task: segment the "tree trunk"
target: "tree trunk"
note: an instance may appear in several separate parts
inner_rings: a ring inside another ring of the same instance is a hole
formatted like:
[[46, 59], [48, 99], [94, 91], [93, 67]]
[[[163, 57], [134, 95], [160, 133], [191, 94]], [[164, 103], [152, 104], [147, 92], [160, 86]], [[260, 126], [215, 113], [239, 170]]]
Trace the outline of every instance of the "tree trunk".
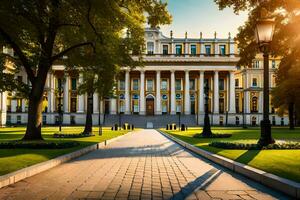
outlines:
[[289, 128], [290, 130], [294, 130], [295, 128], [294, 121], [295, 123], [294, 118], [294, 103], [290, 103], [288, 106], [289, 120]]
[[44, 84], [41, 83], [43, 82], [38, 82], [35, 84], [35, 88], [33, 85], [29, 98], [28, 117], [28, 121], [25, 136], [24, 134], [23, 140], [43, 140], [41, 133], [42, 121], [42, 112]]
[[83, 134], [92, 134], [92, 113], [93, 105], [92, 107], [93, 99], [93, 93], [89, 93], [88, 95], [87, 108], [86, 119], [85, 128], [83, 132]]

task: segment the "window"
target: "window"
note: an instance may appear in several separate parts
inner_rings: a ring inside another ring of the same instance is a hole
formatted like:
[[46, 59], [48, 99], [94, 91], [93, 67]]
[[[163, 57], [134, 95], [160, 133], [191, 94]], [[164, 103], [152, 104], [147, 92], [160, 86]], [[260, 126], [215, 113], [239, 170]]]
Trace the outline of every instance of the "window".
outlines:
[[76, 90], [77, 86], [76, 78], [72, 78], [71, 81], [71, 88], [72, 90]]
[[219, 79], [219, 90], [224, 90], [224, 86], [225, 88], [224, 84], [225, 85], [224, 79]]
[[167, 86], [167, 80], [166, 79], [162, 79], [161, 84], [161, 90], [166, 91], [167, 91], [168, 87]]
[[19, 114], [17, 117], [17, 124], [21, 124], [21, 116]]
[[226, 46], [224, 45], [220, 45], [219, 47], [219, 51], [220, 55], [224, 56], [226, 53]]
[[119, 90], [125, 90], [125, 81], [124, 80], [120, 80], [119, 83]]
[[239, 79], [235, 79], [235, 87], [239, 87]]
[[132, 106], [133, 104], [133, 111], [134, 113], [138, 113], [139, 111], [139, 100], [138, 99], [134, 99], [133, 102]]
[[259, 68], [259, 64], [260, 64], [258, 60], [255, 60], [253, 63], [253, 68]]
[[176, 101], [176, 113], [181, 113], [182, 108], [181, 101]]
[[176, 55], [181, 55], [182, 53], [182, 45], [176, 45]]
[[257, 78], [253, 78], [252, 81], [252, 85], [253, 87], [257, 87]]
[[119, 105], [120, 103], [120, 113], [124, 113], [125, 111], [125, 104], [124, 100], [120, 100]]
[[153, 91], [153, 80], [151, 79], [147, 79], [147, 91]]
[[191, 53], [192, 55], [196, 55], [196, 45], [191, 45]]
[[252, 99], [252, 103], [251, 112], [257, 112], [257, 111], [258, 103], [257, 105], [258, 101], [258, 98], [257, 97], [253, 97]]
[[168, 106], [167, 104], [168, 104], [167, 100], [163, 100], [162, 103], [162, 113], [166, 114], [168, 112], [168, 108], [167, 110]]
[[192, 90], [195, 90], [195, 79], [190, 79], [190, 83], [189, 87], [191, 87], [188, 89]]
[[77, 112], [77, 98], [72, 97], [71, 100], [71, 112]]
[[168, 55], [168, 45], [163, 45], [163, 55]]
[[275, 60], [272, 60], [272, 67], [273, 69], [276, 68], [276, 64]]
[[147, 54], [151, 55], [154, 54], [154, 43], [152, 42], [147, 42]]
[[205, 45], [205, 49], [206, 55], [210, 55], [211, 53], [211, 45]]
[[133, 90], [139, 90], [139, 80], [137, 79], [133, 79]]
[[175, 89], [177, 90], [181, 90], [181, 79], [176, 79], [175, 84]]

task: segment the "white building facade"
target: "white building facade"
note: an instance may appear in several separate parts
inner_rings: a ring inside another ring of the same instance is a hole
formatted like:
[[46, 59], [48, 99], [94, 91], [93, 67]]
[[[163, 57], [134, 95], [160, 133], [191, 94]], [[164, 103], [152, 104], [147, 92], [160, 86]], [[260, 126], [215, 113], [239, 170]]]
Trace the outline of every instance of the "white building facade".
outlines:
[[[109, 116], [107, 120], [118, 120], [112, 116], [122, 115], [125, 122], [128, 115], [128, 122], [135, 124], [134, 121], [130, 122], [130, 116], [140, 117], [144, 118], [148, 116], [155, 117], [179, 115], [188, 116], [194, 120], [194, 124], [203, 124], [204, 112], [204, 87], [207, 83], [209, 87], [209, 110], [212, 125], [258, 125], [262, 117], [262, 87], [263, 83], [262, 58], [258, 56], [251, 68], [237, 67], [238, 61], [236, 43], [230, 36], [224, 39], [215, 37], [210, 39], [202, 38], [202, 34], [197, 38], [182, 38], [173, 38], [172, 33], [167, 38], [157, 29], [146, 29], [145, 33], [146, 51], [144, 57], [145, 66], [132, 69], [124, 68], [117, 85], [114, 98], [99, 99], [96, 93], [93, 97], [93, 122], [97, 125], [99, 115], [103, 120], [105, 115]], [[58, 108], [60, 97], [63, 105], [63, 124], [68, 125], [84, 124], [87, 101], [87, 95], [77, 95], [77, 87], [82, 80], [82, 75], [75, 71], [65, 71], [64, 65], [54, 65], [48, 76], [45, 89], [43, 124], [58, 124]], [[18, 97], [16, 93], [4, 92], [0, 94], [0, 125], [15, 124], [25, 124], [27, 120], [27, 100]], [[288, 125], [287, 117], [279, 117], [270, 102], [270, 119], [274, 125]], [[274, 72], [280, 60], [274, 58], [270, 63], [271, 88], [275, 86], [274, 77]], [[16, 76], [23, 81], [27, 81], [26, 73], [21, 73]], [[59, 92], [60, 85], [64, 89]]]

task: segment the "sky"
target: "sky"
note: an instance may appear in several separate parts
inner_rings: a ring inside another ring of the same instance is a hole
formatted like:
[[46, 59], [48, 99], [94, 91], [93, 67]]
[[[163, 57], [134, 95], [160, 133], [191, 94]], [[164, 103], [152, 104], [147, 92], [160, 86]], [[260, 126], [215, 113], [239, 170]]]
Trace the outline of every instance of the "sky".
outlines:
[[218, 38], [227, 37], [230, 31], [232, 36], [236, 35], [238, 31], [238, 27], [244, 24], [247, 19], [247, 13], [243, 12], [238, 15], [234, 14], [232, 8], [227, 8], [223, 10], [219, 10], [218, 5], [215, 4], [214, 0], [166, 0], [168, 3], [168, 10], [171, 14], [173, 18], [172, 25], [167, 25], [161, 26], [161, 30], [165, 36], [170, 36], [170, 30], [173, 30], [173, 36], [184, 38], [186, 30], [188, 33], [188, 37], [199, 38], [201, 30], [203, 34], [203, 38], [210, 38], [214, 37], [214, 33], [216, 30]]

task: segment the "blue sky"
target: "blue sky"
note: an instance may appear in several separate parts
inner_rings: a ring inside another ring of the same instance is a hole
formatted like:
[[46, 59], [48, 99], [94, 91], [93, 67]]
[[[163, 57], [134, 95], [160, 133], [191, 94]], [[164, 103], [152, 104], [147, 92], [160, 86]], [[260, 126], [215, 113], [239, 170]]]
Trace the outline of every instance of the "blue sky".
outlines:
[[173, 30], [174, 37], [184, 37], [186, 30], [188, 33], [188, 37], [199, 37], [201, 30], [204, 38], [213, 37], [216, 30], [217, 32], [217, 37], [227, 37], [229, 32], [231, 32], [232, 36], [235, 36], [238, 31], [238, 27], [244, 24], [244, 23], [247, 18], [247, 12], [240, 13], [239, 15], [234, 14], [232, 9], [228, 8], [220, 10], [213, 0], [164, 0], [168, 2], [168, 9], [173, 17], [173, 21], [171, 25], [162, 26], [161, 29], [165, 36], [169, 36], [170, 30]]

